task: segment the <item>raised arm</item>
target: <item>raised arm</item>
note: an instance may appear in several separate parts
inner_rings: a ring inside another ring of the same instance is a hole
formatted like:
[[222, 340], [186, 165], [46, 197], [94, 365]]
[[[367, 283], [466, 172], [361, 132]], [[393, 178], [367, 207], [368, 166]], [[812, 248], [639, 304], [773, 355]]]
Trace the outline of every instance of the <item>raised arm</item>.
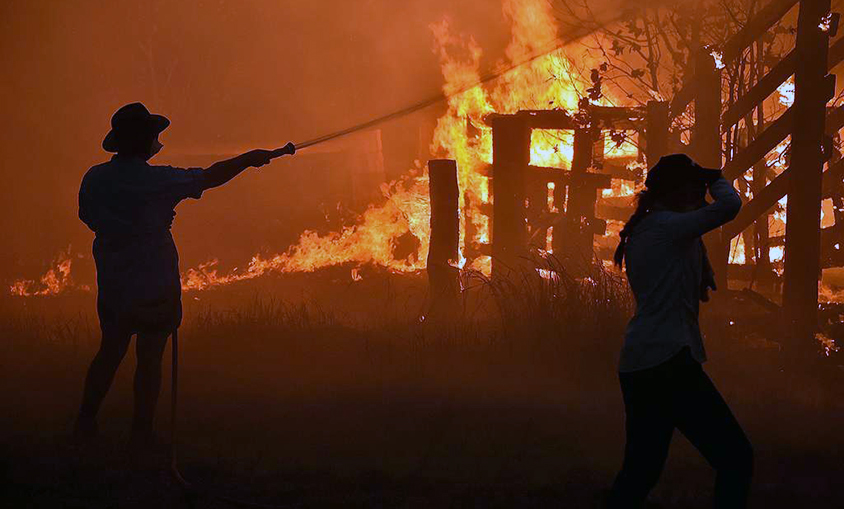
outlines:
[[673, 213], [664, 221], [670, 235], [677, 239], [698, 237], [719, 227], [735, 218], [742, 205], [741, 199], [735, 189], [724, 177], [720, 177], [710, 185], [709, 192], [714, 199], [713, 203], [694, 211]]
[[267, 150], [259, 149], [250, 151], [230, 159], [215, 163], [204, 170], [205, 190], [223, 185], [249, 167], [259, 167], [269, 163], [274, 158], [289, 154], [291, 155], [295, 153], [295, 146], [289, 142], [286, 146], [275, 150]]

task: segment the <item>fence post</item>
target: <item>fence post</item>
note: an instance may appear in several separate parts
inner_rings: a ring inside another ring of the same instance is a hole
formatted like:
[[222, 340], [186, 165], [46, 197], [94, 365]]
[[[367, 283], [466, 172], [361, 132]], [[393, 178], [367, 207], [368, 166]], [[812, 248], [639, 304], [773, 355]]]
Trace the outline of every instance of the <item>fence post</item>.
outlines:
[[[789, 171], [793, 172], [789, 187], [787, 209], [783, 303], [785, 314], [789, 324], [789, 339], [793, 345], [811, 345], [817, 328], [818, 280], [820, 269], [820, 210], [822, 194], [822, 177], [824, 158], [822, 149], [825, 128], [826, 104], [834, 92], [834, 76], [827, 76], [827, 66], [829, 35], [820, 25], [830, 9], [830, 0], [801, 0], [798, 21], [796, 48], [794, 119], [791, 143], [791, 158]], [[806, 351], [804, 346], [797, 351]]]
[[593, 236], [587, 221], [594, 216], [595, 202], [597, 198], [596, 192], [584, 176], [592, 163], [595, 132], [590, 125], [574, 129], [573, 156], [569, 176], [567, 201], [563, 220], [557, 224], [554, 230], [554, 253], [570, 274], [581, 275], [586, 273], [593, 257]]
[[525, 206], [525, 176], [530, 160], [530, 129], [523, 119], [515, 116], [497, 116], [492, 119], [493, 137], [493, 161], [490, 188], [493, 201], [492, 234], [492, 276], [503, 276], [514, 275], [527, 253], [527, 236]]
[[[692, 156], [703, 167], [722, 168], [721, 123], [721, 74], [712, 55], [704, 48], [699, 48], [695, 58], [695, 122], [692, 143]], [[704, 239], [707, 245], [709, 257], [716, 275], [716, 283], [719, 288], [727, 290], [727, 276], [729, 257], [730, 239], [723, 238], [720, 227], [706, 235]]]
[[430, 305], [430, 314], [435, 314], [439, 310], [454, 309], [459, 293], [459, 270], [450, 264], [457, 261], [459, 242], [459, 221], [458, 210], [459, 194], [456, 161], [447, 159], [429, 160], [428, 165], [430, 206], [430, 242], [427, 260], [427, 270], [429, 283]]
[[669, 152], [669, 129], [670, 125], [669, 110], [669, 103], [660, 101], [648, 101], [646, 108], [646, 128], [645, 132], [646, 150], [646, 162], [649, 167], [653, 166], [661, 157]]

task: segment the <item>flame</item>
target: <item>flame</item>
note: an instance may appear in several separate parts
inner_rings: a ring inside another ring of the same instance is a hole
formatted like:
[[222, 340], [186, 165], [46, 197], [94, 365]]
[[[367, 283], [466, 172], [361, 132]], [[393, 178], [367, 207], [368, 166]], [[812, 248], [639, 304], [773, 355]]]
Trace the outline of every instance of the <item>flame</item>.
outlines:
[[[589, 86], [574, 69], [572, 60], [565, 50], [560, 49], [507, 72], [490, 88], [472, 84], [480, 82], [480, 63], [483, 51], [474, 39], [453, 34], [448, 19], [430, 26], [435, 42], [434, 53], [439, 56], [444, 82], [443, 90], [449, 97], [446, 113], [438, 120], [431, 142], [431, 153], [457, 161], [460, 202], [467, 205], [460, 215], [462, 237], [460, 241], [458, 266], [472, 268], [489, 274], [491, 262], [489, 256], [475, 256], [470, 260], [466, 259], [467, 247], [487, 244], [490, 238], [489, 219], [480, 209], [490, 203], [489, 182], [483, 171], [492, 161], [492, 132], [484, 118], [491, 113], [514, 113], [523, 109], [576, 109], [581, 98], [579, 91]], [[190, 291], [260, 276], [269, 272], [313, 271], [323, 267], [346, 263], [373, 263], [400, 272], [423, 270], [429, 242], [428, 224], [430, 209], [427, 188], [427, 170], [423, 169], [385, 187], [385, 203], [371, 206], [356, 224], [337, 232], [321, 236], [313, 232], [304, 232], [298, 242], [286, 252], [266, 258], [256, 255], [244, 270], [221, 275], [216, 272], [216, 260], [186, 271], [183, 286]], [[511, 24], [512, 36], [505, 53], [507, 61], [500, 64], [506, 67], [528, 59], [556, 40], [558, 29], [551, 6], [546, 0], [503, 0], [503, 12]], [[565, 169], [572, 163], [572, 133], [536, 130], [532, 133], [531, 164]], [[409, 258], [396, 260], [392, 248], [397, 239], [411, 234], [418, 242], [416, 252]], [[613, 141], [610, 149], [622, 154], [635, 154], [635, 147], [628, 143], [619, 149]]]
[[[500, 68], [511, 68], [490, 86], [472, 85], [480, 82], [482, 49], [474, 39], [453, 34], [447, 20], [431, 25], [435, 53], [439, 58], [444, 79], [443, 91], [449, 96], [446, 112], [438, 120], [431, 142], [431, 153], [457, 161], [460, 203], [464, 205], [460, 213], [461, 238], [457, 266], [471, 268], [489, 274], [491, 266], [490, 257], [478, 254], [490, 240], [490, 220], [482, 211], [490, 206], [490, 189], [485, 170], [492, 161], [492, 131], [484, 119], [491, 113], [513, 113], [525, 109], [545, 109], [576, 110], [586, 89], [593, 84], [580, 76], [579, 68], [586, 64], [601, 65], [584, 49], [559, 49], [534, 59], [557, 41], [558, 28], [551, 4], [546, 0], [503, 0], [503, 11], [511, 26], [511, 37]], [[382, 187], [383, 201], [368, 208], [354, 224], [326, 235], [306, 230], [294, 245], [285, 252], [267, 256], [255, 254], [246, 266], [222, 273], [217, 259], [212, 259], [182, 273], [182, 286], [185, 291], [201, 290], [258, 277], [269, 273], [308, 272], [338, 264], [375, 264], [397, 272], [413, 272], [424, 268], [429, 242], [429, 205], [427, 168], [416, 168], [400, 179]], [[573, 140], [571, 132], [535, 130], [531, 136], [531, 164], [567, 169], [571, 165]], [[630, 140], [615, 141], [606, 139], [604, 152], [611, 157], [637, 154], [637, 149]], [[41, 281], [70, 280], [68, 263], [66, 272], [50, 272]], [[16, 282], [11, 292], [18, 294], [32, 293], [30, 282]], [[589, 101], [594, 104], [623, 104], [605, 90], [603, 98]], [[607, 196], [631, 194], [632, 189], [619, 183]], [[555, 204], [550, 204], [563, 211], [566, 204]]]
[[72, 290], [78, 290], [87, 291], [91, 288], [86, 285], [76, 285], [71, 275], [72, 261], [70, 245], [66, 250], [60, 252], [44, 275], [38, 281], [21, 279], [14, 281], [10, 286], [10, 294], [17, 296], [38, 296], [57, 295]]
[[833, 353], [839, 352], [840, 348], [836, 343], [834, 339], [822, 333], [816, 333], [815, 338], [821, 345], [824, 351], [824, 355], [828, 357]]
[[611, 187], [602, 190], [602, 197], [612, 197], [633, 196], [637, 190], [635, 183], [631, 181], [620, 179], [611, 179]]
[[[267, 258], [255, 255], [243, 272], [235, 270], [225, 275], [219, 275], [216, 268], [218, 261], [212, 260], [184, 273], [182, 279], [183, 290], [202, 290], [212, 287], [255, 278], [271, 272], [310, 272], [333, 265], [352, 262], [360, 264], [372, 263], [400, 272], [409, 272], [423, 269], [425, 257], [417, 253], [427, 253], [429, 236], [427, 219], [430, 215], [429, 202], [427, 198], [427, 175], [415, 176], [382, 187], [386, 200], [381, 206], [370, 206], [361, 218], [358, 224], [321, 236], [312, 231], [305, 231], [300, 237], [298, 243], [286, 252]], [[393, 252], [396, 240], [406, 234], [412, 234], [420, 242], [416, 254], [400, 260], [396, 259]]]
[[[472, 85], [480, 82], [483, 50], [473, 38], [453, 34], [448, 19], [432, 25], [434, 52], [439, 58], [444, 81], [443, 90], [449, 97], [446, 111], [438, 120], [429, 146], [433, 155], [457, 160], [461, 206], [459, 256], [456, 265], [490, 273], [491, 261], [481, 248], [490, 242], [490, 222], [485, 212], [490, 206], [490, 188], [486, 170], [492, 159], [492, 131], [484, 119], [491, 113], [507, 114], [529, 109], [577, 110], [592, 82], [581, 76], [582, 69], [597, 68], [604, 61], [582, 46], [561, 48], [535, 59], [557, 41], [559, 29], [549, 0], [502, 0], [503, 12], [511, 27], [511, 37], [499, 68], [510, 69], [489, 85]], [[220, 271], [218, 260], [213, 259], [185, 271], [182, 276], [183, 290], [195, 291], [259, 277], [269, 273], [310, 272], [329, 266], [375, 264], [397, 272], [414, 272], [424, 268], [429, 244], [429, 205], [427, 168], [414, 168], [401, 179], [382, 186], [383, 201], [370, 206], [354, 223], [338, 231], [322, 235], [306, 230], [288, 251], [271, 255], [256, 254], [246, 265], [227, 272]], [[554, 168], [570, 168], [574, 143], [570, 131], [535, 130], [531, 133], [530, 164]], [[632, 139], [607, 139], [603, 139], [605, 158], [626, 157], [635, 160], [639, 150]], [[607, 85], [602, 97], [588, 99], [590, 104], [609, 105], [629, 104], [628, 96]], [[629, 182], [614, 179], [612, 188], [603, 192], [602, 197], [631, 196], [637, 189]], [[70, 263], [65, 272], [58, 268], [42, 278], [42, 283], [52, 289], [46, 281], [56, 281], [59, 286], [70, 284]], [[31, 282], [15, 282], [12, 293], [25, 294], [33, 291]], [[554, 203], [553, 190], [549, 190], [549, 210], [565, 211], [566, 203]], [[608, 235], [617, 235], [618, 225], [611, 222]], [[627, 169], [640, 170], [641, 163], [629, 163]]]
[[715, 67], [718, 69], [724, 69], [725, 65], [723, 61], [723, 53], [716, 50], [712, 50], [710, 54], [713, 58], [715, 63]]
[[738, 235], [731, 240], [729, 259], [729, 262], [733, 264], [742, 264], [746, 263], [745, 254], [745, 245], [743, 235]]

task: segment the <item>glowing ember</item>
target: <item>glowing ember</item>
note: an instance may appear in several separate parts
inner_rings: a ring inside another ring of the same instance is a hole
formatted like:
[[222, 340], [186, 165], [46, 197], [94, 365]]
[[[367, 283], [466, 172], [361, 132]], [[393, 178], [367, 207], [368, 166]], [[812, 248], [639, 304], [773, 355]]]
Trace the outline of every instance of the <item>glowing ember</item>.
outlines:
[[822, 18], [820, 23], [818, 24], [818, 28], [825, 32], [829, 32], [831, 28], [833, 17], [833, 13], [830, 12]]
[[816, 340], [820, 343], [823, 349], [825, 356], [829, 356], [833, 353], [837, 352], [841, 349], [836, 344], [834, 340], [828, 336], [822, 333], [816, 333], [815, 336]]
[[725, 68], [725, 64], [723, 62], [723, 53], [716, 50], [713, 50], [710, 54], [713, 58], [715, 61], [715, 65], [717, 69], [723, 69]]

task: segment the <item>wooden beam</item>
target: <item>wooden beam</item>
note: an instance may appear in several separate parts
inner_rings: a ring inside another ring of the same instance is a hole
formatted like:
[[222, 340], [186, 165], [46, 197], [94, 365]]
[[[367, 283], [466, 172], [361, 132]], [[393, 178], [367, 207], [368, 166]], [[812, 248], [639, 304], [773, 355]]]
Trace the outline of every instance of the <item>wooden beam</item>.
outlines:
[[[792, 51], [782, 59], [750, 90], [742, 96], [727, 109], [722, 117], [722, 124], [726, 127], [732, 126], [746, 115], [762, 101], [772, 94], [785, 80], [794, 73], [796, 57], [796, 49]], [[844, 59], [844, 38], [840, 38], [830, 47], [827, 67], [829, 71]]]
[[600, 106], [591, 105], [586, 110], [586, 112], [594, 123], [595, 127], [603, 129], [626, 130], [640, 130], [645, 126], [646, 112], [642, 108], [638, 107]]
[[647, 118], [645, 134], [645, 158], [648, 165], [653, 167], [660, 158], [668, 153], [670, 120], [669, 117], [669, 106], [668, 102], [652, 101], [647, 102]]
[[522, 116], [496, 116], [492, 119], [493, 137], [493, 174], [490, 184], [493, 201], [492, 234], [492, 275], [505, 277], [517, 275], [519, 265], [527, 251], [527, 233], [525, 223], [525, 174], [530, 160], [530, 129]]
[[[698, 163], [706, 167], [716, 168], [722, 166], [722, 145], [720, 125], [721, 99], [721, 72], [717, 67], [713, 57], [702, 47], [695, 55], [695, 123], [693, 128], [691, 153]], [[726, 266], [728, 262], [729, 243], [721, 242], [720, 230], [714, 230], [703, 237], [707, 246], [711, 263], [716, 275], [716, 283], [722, 287], [726, 287]]]
[[749, 201], [744, 205], [735, 219], [723, 227], [722, 232], [725, 240], [734, 238], [751, 225], [758, 219], [776, 205], [777, 201], [781, 199], [788, 191], [790, 176], [790, 171], [786, 169]]
[[[595, 127], [607, 129], [626, 130], [641, 130], [645, 124], [645, 111], [640, 107], [597, 106], [593, 105], [582, 111], [593, 121]], [[530, 129], [574, 130], [582, 126], [565, 110], [522, 110], [513, 114], [502, 114], [494, 113], [486, 116], [484, 121], [491, 125], [494, 119], [501, 117], [516, 117], [522, 119]]]
[[[724, 227], [724, 237], [731, 239], [739, 234], [774, 207], [779, 200], [788, 193], [791, 175], [791, 169], [787, 168], [751, 200], [744, 205], [736, 218]], [[840, 160], [828, 168], [823, 174], [822, 184], [823, 188], [822, 195], [823, 199], [831, 197], [836, 185], [841, 183], [844, 178], [844, 160]]]
[[820, 269], [820, 219], [824, 158], [823, 149], [825, 134], [826, 105], [830, 91], [830, 81], [826, 74], [829, 48], [829, 34], [819, 26], [830, 11], [830, 0], [801, 0], [796, 41], [795, 100], [792, 108], [794, 112], [790, 169], [796, 171], [789, 186], [786, 228], [785, 262], [783, 288], [783, 307], [788, 325], [786, 334], [795, 350], [808, 353], [813, 350], [814, 332], [817, 327], [818, 281]]
[[692, 135], [692, 153], [697, 162], [706, 167], [721, 167], [722, 154], [721, 147], [720, 113], [721, 109], [721, 71], [715, 66], [714, 58], [702, 49], [696, 54], [695, 65], [697, 78], [695, 96], [696, 107], [695, 114], [695, 122]]
[[527, 128], [535, 129], [571, 130], [578, 127], [578, 123], [564, 110], [522, 110], [513, 114], [501, 114], [495, 113], [487, 115], [484, 120], [488, 125], [493, 125], [497, 119], [505, 118], [514, 119], [524, 123]]
[[789, 54], [782, 59], [750, 90], [733, 103], [724, 113], [722, 117], [722, 123], [725, 128], [732, 126], [743, 118], [772, 93], [786, 80], [793, 74], [796, 57], [796, 53], [793, 49]]
[[728, 40], [723, 49], [723, 60], [725, 64], [732, 61], [740, 56], [744, 49], [765, 33], [785, 15], [797, 2], [797, 0], [773, 0], [764, 7], [738, 32]]
[[[739, 177], [787, 137], [793, 131], [793, 109], [789, 108], [763, 131], [751, 144], [746, 147], [724, 166], [723, 170], [725, 178], [732, 180]], [[844, 106], [839, 106], [829, 111], [826, 120], [826, 133], [831, 134], [844, 127]]]
[[773, 149], [791, 133], [793, 128], [793, 108], [789, 108], [773, 122], [746, 147], [733, 157], [723, 168], [724, 177], [730, 180], [737, 178], [745, 172], [754, 164], [761, 159]]
[[583, 128], [575, 130], [573, 148], [572, 168], [568, 188], [568, 196], [564, 219], [554, 226], [552, 244], [553, 252], [573, 274], [585, 274], [591, 261], [593, 235], [591, 229], [585, 226], [594, 218], [595, 204], [597, 197], [597, 189], [594, 178], [604, 178], [609, 185], [610, 176], [595, 174], [591, 174], [586, 171], [591, 165], [592, 157], [593, 131]]
[[459, 233], [459, 219], [458, 210], [459, 194], [457, 174], [457, 165], [454, 160], [441, 159], [428, 161], [430, 208], [430, 246], [426, 264], [429, 283], [429, 294], [430, 298], [429, 315], [439, 315], [454, 309], [459, 293], [459, 272], [451, 263], [456, 262], [458, 257]]

